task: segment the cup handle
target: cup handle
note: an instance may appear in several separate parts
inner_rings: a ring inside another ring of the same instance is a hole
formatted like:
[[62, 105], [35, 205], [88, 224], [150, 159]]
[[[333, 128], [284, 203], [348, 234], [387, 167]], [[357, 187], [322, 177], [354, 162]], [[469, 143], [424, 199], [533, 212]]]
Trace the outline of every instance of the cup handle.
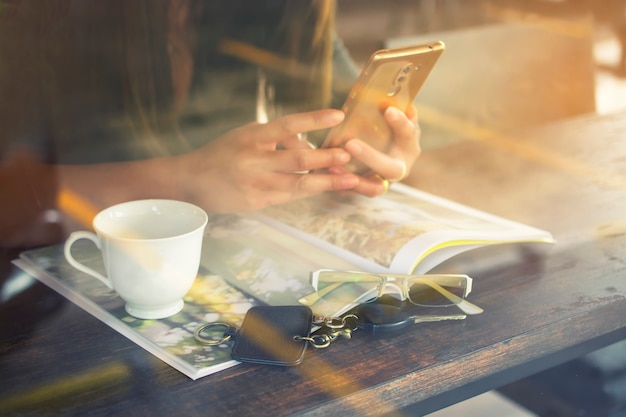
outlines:
[[101, 250], [100, 242], [97, 236], [93, 233], [85, 231], [77, 231], [70, 234], [64, 245], [64, 256], [71, 266], [100, 280], [111, 289], [114, 289], [109, 278], [75, 260], [71, 253], [71, 247], [78, 239], [86, 239], [91, 240], [95, 244], [97, 248]]

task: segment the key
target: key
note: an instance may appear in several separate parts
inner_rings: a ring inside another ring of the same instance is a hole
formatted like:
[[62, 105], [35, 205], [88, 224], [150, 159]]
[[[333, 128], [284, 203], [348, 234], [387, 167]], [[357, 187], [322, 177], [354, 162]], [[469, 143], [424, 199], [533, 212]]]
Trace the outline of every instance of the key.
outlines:
[[414, 315], [409, 312], [396, 306], [377, 303], [367, 303], [356, 307], [352, 312], [359, 318], [356, 322], [357, 328], [364, 330], [376, 337], [392, 337], [402, 333], [417, 323], [450, 320], [461, 320], [466, 318], [465, 314], [445, 315]]

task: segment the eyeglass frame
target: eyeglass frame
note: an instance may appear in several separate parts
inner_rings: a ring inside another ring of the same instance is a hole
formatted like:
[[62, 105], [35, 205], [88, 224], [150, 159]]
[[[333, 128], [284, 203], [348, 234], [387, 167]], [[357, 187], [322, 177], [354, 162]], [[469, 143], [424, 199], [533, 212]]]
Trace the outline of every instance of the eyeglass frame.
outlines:
[[[324, 273], [333, 273], [345, 275], [365, 275], [379, 278], [378, 293], [376, 297], [367, 301], [372, 301], [381, 297], [390, 283], [396, 289], [401, 290], [399, 294], [402, 300], [407, 300], [416, 305], [427, 307], [443, 307], [441, 306], [417, 304], [410, 299], [408, 292], [408, 282], [417, 280], [421, 283], [430, 287], [449, 300], [451, 304], [445, 306], [455, 305], [467, 314], [473, 315], [482, 313], [483, 309], [466, 300], [466, 298], [472, 290], [473, 279], [469, 276], [464, 274], [426, 274], [422, 275], [404, 274], [373, 273], [358, 271], [345, 271], [330, 269], [320, 269], [310, 273], [310, 280], [315, 292], [304, 297], [300, 300], [305, 300], [307, 304], [312, 304], [337, 288], [340, 284], [353, 283], [358, 283], [358, 281], [327, 281], [330, 285], [324, 289], [319, 290], [320, 275]], [[454, 294], [442, 287], [436, 280], [443, 278], [463, 279], [466, 283], [463, 297]]]

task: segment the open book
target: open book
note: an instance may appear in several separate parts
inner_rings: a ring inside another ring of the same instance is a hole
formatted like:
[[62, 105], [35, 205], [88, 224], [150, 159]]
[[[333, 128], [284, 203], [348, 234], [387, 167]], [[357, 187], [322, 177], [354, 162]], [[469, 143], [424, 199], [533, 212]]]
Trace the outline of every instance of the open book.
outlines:
[[[120, 298], [99, 281], [73, 268], [65, 261], [61, 245], [23, 252], [15, 264], [122, 334], [191, 378], [195, 379], [237, 364], [231, 359], [228, 345], [214, 347], [199, 345], [193, 338], [194, 329], [204, 321], [224, 321], [239, 325], [246, 311], [255, 304], [293, 305], [313, 291], [309, 278], [311, 272], [320, 269], [359, 270], [378, 273], [411, 273], [422, 274], [463, 252], [483, 246], [526, 242], [549, 243], [554, 240], [548, 232], [472, 209], [400, 184], [394, 184], [385, 196], [373, 199], [352, 195], [329, 194], [272, 207], [253, 214], [216, 214], [210, 216], [203, 243], [203, 251], [198, 278], [186, 297], [184, 310], [172, 317], [160, 320], [140, 320], [127, 315]], [[76, 258], [97, 270], [104, 272], [100, 253], [91, 242], [78, 241], [73, 249]], [[317, 314], [334, 315], [342, 311], [325, 311], [323, 305], [310, 306]]]
[[[236, 215], [212, 217], [209, 221], [203, 247], [203, 265], [223, 277], [239, 289], [270, 305], [293, 305], [313, 291], [308, 279], [311, 272], [320, 269], [357, 270], [376, 273], [423, 274], [464, 252], [483, 247], [508, 248], [494, 253], [481, 252], [481, 261], [472, 263], [472, 272], [477, 266], [500, 265], [502, 260], [513, 263], [518, 255], [525, 255], [518, 248], [543, 250], [544, 246], [539, 244], [554, 242], [549, 232], [496, 216], [396, 183], [385, 196], [372, 199], [358, 195], [328, 194], [272, 207], [245, 217]], [[320, 301], [310, 306], [316, 314], [332, 316], [346, 312], [353, 304], [348, 304], [339, 309]], [[451, 264], [438, 273], [467, 273], [468, 261], [461, 264]]]

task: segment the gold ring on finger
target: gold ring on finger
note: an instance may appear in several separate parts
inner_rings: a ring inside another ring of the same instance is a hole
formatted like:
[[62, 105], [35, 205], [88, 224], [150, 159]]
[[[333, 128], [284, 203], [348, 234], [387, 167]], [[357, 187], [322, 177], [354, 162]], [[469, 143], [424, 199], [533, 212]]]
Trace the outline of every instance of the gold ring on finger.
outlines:
[[383, 195], [387, 193], [389, 189], [390, 183], [391, 182], [387, 179], [378, 174], [374, 174], [373, 177], [381, 181], [383, 186], [383, 193], [380, 195]]

